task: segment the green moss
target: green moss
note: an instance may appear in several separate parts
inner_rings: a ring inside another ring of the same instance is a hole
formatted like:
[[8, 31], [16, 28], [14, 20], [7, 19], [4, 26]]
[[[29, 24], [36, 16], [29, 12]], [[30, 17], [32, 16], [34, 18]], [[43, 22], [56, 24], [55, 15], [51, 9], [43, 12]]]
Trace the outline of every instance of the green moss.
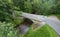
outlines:
[[57, 35], [55, 31], [49, 26], [47, 25], [45, 25], [41, 28], [40, 28], [35, 31], [32, 30], [32, 26], [30, 29], [28, 32], [29, 33], [25, 33], [27, 34], [23, 37], [57, 37]]

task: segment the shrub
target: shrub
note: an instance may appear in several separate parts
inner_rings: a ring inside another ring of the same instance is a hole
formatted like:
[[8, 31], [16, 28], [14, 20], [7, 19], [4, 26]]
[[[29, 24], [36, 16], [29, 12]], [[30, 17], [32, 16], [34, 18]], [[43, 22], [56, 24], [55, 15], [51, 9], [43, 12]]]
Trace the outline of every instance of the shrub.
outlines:
[[16, 29], [12, 28], [14, 27], [13, 24], [9, 23], [2, 22], [4, 23], [0, 22], [0, 37], [18, 37], [18, 33]]

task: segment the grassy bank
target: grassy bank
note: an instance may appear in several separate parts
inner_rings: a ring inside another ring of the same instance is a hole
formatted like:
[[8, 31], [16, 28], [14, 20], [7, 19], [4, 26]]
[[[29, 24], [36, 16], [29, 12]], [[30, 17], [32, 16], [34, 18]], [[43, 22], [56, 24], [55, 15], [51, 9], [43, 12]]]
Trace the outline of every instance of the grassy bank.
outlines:
[[49, 26], [48, 25], [44, 25], [44, 26], [40, 28], [35, 31], [32, 30], [32, 26], [30, 29], [28, 32], [29, 33], [25, 33], [27, 34], [23, 37], [57, 37], [57, 35], [55, 31]]

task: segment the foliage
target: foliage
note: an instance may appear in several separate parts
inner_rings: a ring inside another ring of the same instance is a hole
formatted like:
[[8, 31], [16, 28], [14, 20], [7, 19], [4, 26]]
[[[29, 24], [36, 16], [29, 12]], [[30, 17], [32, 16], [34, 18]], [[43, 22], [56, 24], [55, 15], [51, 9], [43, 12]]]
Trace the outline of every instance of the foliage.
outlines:
[[[14, 21], [14, 20], [13, 16], [14, 18], [13, 13], [16, 13], [13, 11], [17, 9], [18, 10], [19, 10], [18, 7], [14, 6], [14, 2], [13, 4], [12, 0], [0, 0], [0, 21], [4, 22], [2, 21], [10, 22]], [[18, 13], [18, 12], [17, 11], [17, 13]], [[2, 16], [2, 17], [1, 18], [1, 16]]]
[[[0, 37], [19, 37], [17, 36], [17, 30], [14, 29], [13, 27], [15, 25], [11, 24], [12, 23], [14, 22], [15, 24], [18, 24], [22, 21], [19, 17], [21, 13], [20, 11], [22, 11], [22, 12], [27, 12], [27, 13], [35, 13], [40, 15], [51, 15], [51, 14], [60, 14], [60, 0], [0, 0], [0, 21], [2, 21], [0, 22]], [[36, 31], [34, 31], [34, 32], [32, 31], [33, 33], [27, 32], [31, 34], [28, 34], [25, 37], [29, 36], [29, 37], [37, 37], [38, 34], [38, 37], [41, 36], [41, 37], [45, 37], [47, 35], [47, 37], [50, 37], [50, 34], [52, 34], [51, 37], [55, 37], [55, 35], [56, 33], [53, 30], [51, 31], [51, 29], [48, 27], [45, 26], [45, 27], [42, 27], [42, 28]], [[4, 20], [6, 23], [4, 23]], [[8, 23], [8, 22], [11, 22], [11, 23]], [[2, 24], [1, 22], [3, 22]], [[44, 30], [46, 30], [45, 32]], [[47, 30], [49, 30], [49, 32]], [[46, 33], [45, 35], [44, 33]], [[37, 33], [37, 35], [36, 34]], [[51, 33], [49, 34], [49, 33]], [[59, 17], [59, 16], [58, 17]], [[50, 30], [49, 30], [50, 29]], [[43, 31], [43, 32], [42, 32]], [[40, 32], [40, 33], [39, 32]], [[55, 33], [55, 34], [54, 33]], [[36, 36], [35, 36], [36, 35]], [[42, 36], [43, 35], [43, 36]]]
[[[0, 0], [0, 21], [8, 21], [9, 20], [10, 22], [11, 18], [10, 20], [12, 12], [8, 9], [10, 9], [10, 7], [7, 3], [9, 2], [2, 0]], [[7, 19], [6, 20], [6, 18], [7, 18]]]
[[56, 15], [58, 18], [60, 21], [60, 15]]
[[1, 23], [0, 21], [0, 37], [18, 37], [18, 34], [17, 30], [12, 27], [14, 27], [13, 24], [9, 23], [4, 23], [6, 22]]
[[[37, 14], [38, 14], [42, 15], [40, 14], [44, 15], [55, 14], [59, 14], [60, 12], [60, 0], [0, 0], [0, 21], [8, 21], [6, 22], [14, 21], [14, 18], [11, 17], [13, 17], [13, 13], [16, 13], [14, 11], [21, 11], [29, 13], [33, 13], [33, 12]], [[17, 13], [18, 13], [19, 12], [17, 12]], [[15, 15], [14, 14], [14, 16], [15, 16]], [[2, 16], [2, 17], [1, 18], [1, 16]]]
[[[41, 14], [45, 15], [54, 14], [58, 14], [59, 12], [60, 4], [59, 6], [60, 3], [58, 3], [58, 1], [59, 1], [60, 2], [60, 1], [59, 0], [57, 1], [58, 0], [24, 0], [22, 1], [21, 1], [18, 3], [21, 9], [21, 11], [27, 12], [30, 13], [36, 12], [36, 14]], [[19, 1], [14, 1], [17, 2]], [[20, 6], [20, 4], [21, 4], [21, 5]]]

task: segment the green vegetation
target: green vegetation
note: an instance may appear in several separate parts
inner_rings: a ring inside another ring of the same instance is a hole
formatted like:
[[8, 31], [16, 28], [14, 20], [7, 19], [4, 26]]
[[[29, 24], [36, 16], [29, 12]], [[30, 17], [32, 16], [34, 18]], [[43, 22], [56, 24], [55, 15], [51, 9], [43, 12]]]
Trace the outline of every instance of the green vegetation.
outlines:
[[58, 18], [60, 21], [60, 15], [56, 15]]
[[36, 30], [37, 31], [32, 30], [32, 26], [30, 29], [28, 32], [29, 33], [25, 33], [27, 34], [23, 37], [57, 37], [57, 35], [55, 31], [49, 26], [48, 25], [44, 25], [44, 26]]
[[3, 22], [2, 24], [0, 21], [0, 37], [18, 37], [18, 32], [17, 34], [18, 31], [17, 30], [12, 27], [14, 27], [12, 23], [7, 23]]
[[[15, 17], [16, 15], [15, 16], [16, 12], [15, 14], [16, 10], [18, 14], [19, 13], [20, 13], [22, 12], [18, 12], [19, 11], [30, 13], [34, 13], [33, 12], [40, 15], [47, 15], [56, 14], [60, 14], [60, 0], [47, 0], [49, 1], [45, 0], [0, 0], [0, 21], [4, 22], [2, 21], [10, 22], [15, 21], [13, 20], [17, 18]], [[2, 16], [2, 17], [1, 18], [1, 16]]]
[[[18, 33], [17, 29], [14, 29], [13, 27], [18, 24], [22, 22], [23, 20], [19, 18], [19, 17], [21, 13], [21, 12], [34, 13], [40, 15], [49, 15], [47, 16], [52, 15], [56, 15], [60, 20], [60, 0], [0, 0], [0, 37], [19, 37], [17, 31]], [[24, 37], [57, 37], [57, 35], [55, 31], [47, 25], [46, 25], [41, 28], [35, 31], [32, 31], [31, 27], [29, 31]], [[5, 23], [4, 24], [4, 22], [5, 22]]]

